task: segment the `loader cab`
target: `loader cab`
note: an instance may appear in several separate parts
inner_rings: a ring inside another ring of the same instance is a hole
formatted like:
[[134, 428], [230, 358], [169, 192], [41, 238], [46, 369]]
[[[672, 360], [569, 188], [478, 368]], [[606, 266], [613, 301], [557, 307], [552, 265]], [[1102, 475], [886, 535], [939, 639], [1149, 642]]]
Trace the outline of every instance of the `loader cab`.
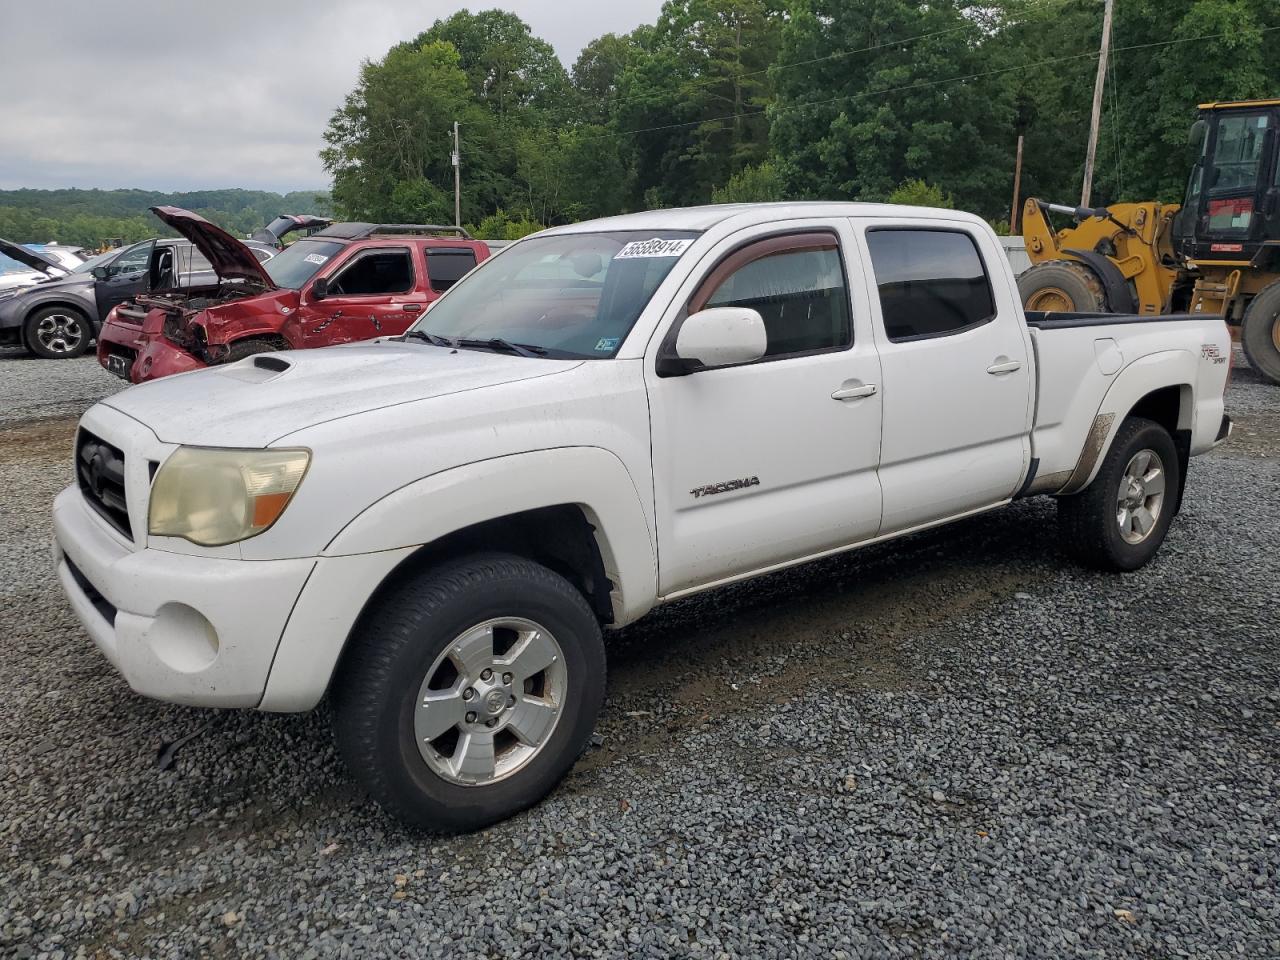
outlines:
[[1199, 118], [1191, 129], [1191, 140], [1200, 150], [1191, 173], [1185, 203], [1174, 222], [1175, 249], [1188, 261], [1252, 264], [1265, 269], [1280, 264], [1280, 100], [1202, 104]]

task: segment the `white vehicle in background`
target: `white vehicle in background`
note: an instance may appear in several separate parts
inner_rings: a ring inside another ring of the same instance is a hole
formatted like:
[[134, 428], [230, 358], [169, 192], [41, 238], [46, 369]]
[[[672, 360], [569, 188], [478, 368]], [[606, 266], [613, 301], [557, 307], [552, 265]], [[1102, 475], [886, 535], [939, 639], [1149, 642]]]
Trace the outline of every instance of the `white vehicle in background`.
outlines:
[[986, 222], [954, 211], [839, 203], [733, 205], [643, 213], [548, 230], [514, 243], [458, 281], [403, 337], [314, 351], [274, 353], [125, 390], [86, 412], [75, 445], [76, 482], [54, 502], [58, 577], [91, 638], [139, 694], [187, 704], [303, 712], [331, 694], [339, 750], [376, 800], [404, 821], [441, 829], [475, 829], [537, 802], [568, 771], [587, 743], [605, 692], [605, 630], [625, 626], [663, 602], [794, 564], [947, 523], [1033, 495], [1057, 496], [1064, 548], [1086, 564], [1126, 572], [1152, 559], [1179, 508], [1189, 460], [1226, 438], [1230, 339], [1218, 316], [1024, 315], [1008, 260]]
[[79, 255], [79, 248], [66, 247], [54, 244], [22, 245], [0, 238], [0, 291], [21, 289], [32, 286], [47, 278], [65, 276], [85, 261]]

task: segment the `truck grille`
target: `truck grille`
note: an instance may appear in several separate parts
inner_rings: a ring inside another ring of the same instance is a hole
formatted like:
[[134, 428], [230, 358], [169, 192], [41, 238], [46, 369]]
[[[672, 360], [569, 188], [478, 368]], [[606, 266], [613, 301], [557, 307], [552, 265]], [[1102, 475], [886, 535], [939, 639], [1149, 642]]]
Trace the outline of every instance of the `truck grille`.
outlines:
[[81, 429], [77, 438], [76, 469], [78, 486], [87, 501], [108, 523], [127, 537], [133, 540], [125, 493], [124, 455], [119, 449], [86, 430]]

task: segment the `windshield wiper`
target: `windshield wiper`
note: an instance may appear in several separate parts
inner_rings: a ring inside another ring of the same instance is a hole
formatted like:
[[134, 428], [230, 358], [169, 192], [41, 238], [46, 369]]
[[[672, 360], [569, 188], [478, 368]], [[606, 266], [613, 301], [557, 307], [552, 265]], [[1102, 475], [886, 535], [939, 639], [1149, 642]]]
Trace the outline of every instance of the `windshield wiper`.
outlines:
[[512, 343], [502, 338], [495, 337], [484, 339], [459, 339], [455, 341], [456, 345], [467, 348], [491, 349], [504, 351], [526, 357], [547, 357], [548, 351], [544, 348], [536, 345]]
[[448, 338], [443, 337], [419, 330], [411, 330], [404, 333], [400, 339], [405, 340], [411, 338], [420, 339], [433, 345], [454, 348], [458, 348], [459, 342]]

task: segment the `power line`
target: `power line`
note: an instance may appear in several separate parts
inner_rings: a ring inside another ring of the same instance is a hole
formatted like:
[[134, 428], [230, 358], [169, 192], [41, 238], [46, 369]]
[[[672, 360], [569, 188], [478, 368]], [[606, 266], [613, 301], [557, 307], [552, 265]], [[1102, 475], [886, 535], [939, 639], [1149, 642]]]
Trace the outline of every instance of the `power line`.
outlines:
[[[884, 96], [894, 93], [980, 79], [1016, 71], [1024, 71], [1037, 67], [1078, 60], [1099, 58], [1097, 50], [1083, 53], [1043, 59], [1023, 64], [970, 74], [929, 81], [921, 81], [899, 86], [836, 96], [822, 100], [800, 102], [786, 107], [772, 108], [774, 115], [793, 112], [810, 107], [822, 106], [841, 101], [850, 101], [872, 96]], [[769, 112], [770, 107], [715, 117], [629, 130], [609, 131], [586, 139], [624, 135], [628, 136], [698, 126], [763, 115]], [[1223, 38], [1234, 36], [1234, 31], [1132, 45], [1113, 48], [1113, 52], [1127, 52]], [[1280, 26], [1259, 28], [1259, 34], [1280, 30]]]

